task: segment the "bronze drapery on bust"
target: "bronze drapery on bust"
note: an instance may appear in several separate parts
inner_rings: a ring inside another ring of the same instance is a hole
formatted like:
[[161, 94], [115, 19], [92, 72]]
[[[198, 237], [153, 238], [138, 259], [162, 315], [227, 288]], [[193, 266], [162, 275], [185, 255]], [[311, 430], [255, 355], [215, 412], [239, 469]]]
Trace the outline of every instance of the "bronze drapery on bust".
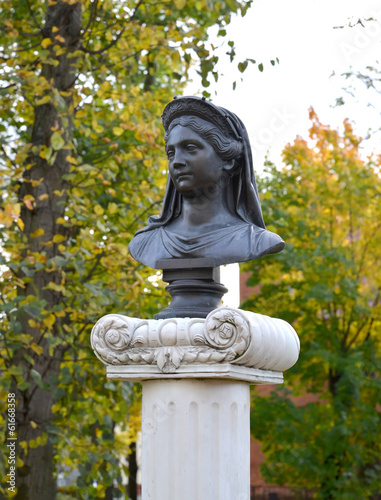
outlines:
[[285, 245], [281, 237], [265, 229], [254, 173], [250, 143], [245, 126], [235, 114], [202, 98], [194, 97], [179, 97], [170, 102], [163, 111], [162, 119], [164, 128], [169, 169], [168, 181], [161, 215], [149, 217], [148, 225], [136, 233], [129, 246], [130, 253], [137, 261], [153, 268], [161, 268], [158, 262], [167, 259], [209, 258], [213, 260], [213, 266], [256, 259], [264, 255], [281, 251]]

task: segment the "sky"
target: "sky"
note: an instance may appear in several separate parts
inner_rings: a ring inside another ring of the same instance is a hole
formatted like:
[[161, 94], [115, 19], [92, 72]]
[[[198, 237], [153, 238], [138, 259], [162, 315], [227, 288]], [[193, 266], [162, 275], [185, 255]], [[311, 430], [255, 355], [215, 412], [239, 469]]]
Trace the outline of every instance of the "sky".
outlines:
[[[356, 133], [365, 137], [369, 128], [376, 129], [380, 126], [381, 96], [369, 91], [355, 79], [357, 89], [353, 98], [342, 89], [350, 83], [340, 75], [351, 70], [361, 70], [368, 65], [377, 66], [377, 61], [381, 56], [381, 0], [254, 0], [245, 17], [238, 16], [228, 25], [226, 41], [222, 43], [211, 30], [210, 42], [217, 47], [216, 52], [220, 59], [217, 68], [220, 74], [219, 80], [208, 88], [213, 102], [235, 112], [245, 123], [251, 142], [256, 171], [261, 171], [266, 154], [275, 163], [281, 162], [281, 151], [286, 144], [293, 141], [297, 134], [307, 138], [309, 125], [308, 110], [312, 105], [323, 123], [341, 129], [344, 118], [348, 117], [353, 124]], [[260, 72], [257, 65], [250, 65], [242, 75], [238, 70], [236, 64], [246, 58], [251, 58], [264, 65], [264, 71]], [[367, 142], [363, 154], [380, 149], [381, 133]], [[197, 76], [185, 93], [189, 95], [200, 95], [203, 89]], [[234, 40], [237, 54], [234, 62], [230, 63], [226, 53], [229, 49], [227, 40]], [[344, 97], [346, 102], [345, 106], [335, 107], [336, 98]], [[279, 64], [271, 65], [269, 60], [279, 58]], [[367, 106], [368, 101], [372, 102], [374, 107]], [[357, 23], [360, 18], [365, 27]], [[233, 81], [237, 82], [233, 92]], [[371, 17], [375, 20], [365, 22]], [[348, 22], [355, 26], [349, 28]]]

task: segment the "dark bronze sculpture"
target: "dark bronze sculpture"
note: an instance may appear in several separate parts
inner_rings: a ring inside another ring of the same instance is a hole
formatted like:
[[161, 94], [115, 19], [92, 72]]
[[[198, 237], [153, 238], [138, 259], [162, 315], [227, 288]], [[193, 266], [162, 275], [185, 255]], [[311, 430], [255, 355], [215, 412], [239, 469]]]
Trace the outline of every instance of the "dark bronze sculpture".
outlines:
[[166, 148], [169, 165], [169, 175], [161, 216], [150, 216], [147, 227], [137, 232], [129, 246], [130, 253], [138, 261], [153, 268], [161, 268], [158, 262], [164, 259], [212, 258], [215, 266], [229, 263], [253, 260], [263, 255], [282, 251], [285, 242], [277, 235], [265, 229], [254, 174], [250, 144], [245, 127], [236, 115], [201, 98], [193, 97], [183, 97], [172, 100], [164, 110], [162, 117], [165, 130]]
[[228, 290], [219, 283], [218, 265], [253, 260], [264, 255], [282, 251], [285, 242], [278, 236], [265, 228], [254, 174], [250, 144], [245, 127], [236, 115], [201, 98], [195, 97], [174, 98], [166, 107], [162, 115], [169, 169], [168, 181], [161, 216], [150, 216], [147, 226], [136, 233], [129, 246], [130, 253], [138, 261], [153, 268], [165, 270], [163, 280], [171, 283], [167, 288], [173, 297], [171, 306], [154, 317], [158, 318], [188, 316], [202, 317], [221, 304], [221, 297]]

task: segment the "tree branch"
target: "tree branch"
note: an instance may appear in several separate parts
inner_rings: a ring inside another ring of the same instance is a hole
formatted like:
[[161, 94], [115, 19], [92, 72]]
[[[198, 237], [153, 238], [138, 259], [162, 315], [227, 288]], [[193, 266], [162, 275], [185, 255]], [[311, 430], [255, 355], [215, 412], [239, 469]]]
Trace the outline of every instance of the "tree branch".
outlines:
[[83, 29], [82, 36], [84, 36], [87, 32], [92, 24], [94, 24], [94, 21], [95, 19], [99, 0], [93, 0], [90, 13], [89, 20], [85, 28]]
[[16, 86], [16, 83], [11, 83], [13, 84], [10, 84], [4, 87], [0, 87], [0, 90], [3, 90]]
[[[15, 168], [17, 167], [16, 163], [10, 158], [5, 150], [4, 146], [2, 145], [1, 144], [1, 149], [3, 152], [3, 153], [5, 156], [11, 163]], [[17, 84], [14, 84], [11, 86], [15, 85]], [[4, 87], [7, 88], [9, 87]], [[1, 88], [0, 90], [2, 90]]]
[[135, 218], [132, 222], [126, 229], [127, 231], [145, 214], [149, 211], [156, 205], [160, 204], [163, 201], [161, 200], [154, 202], [146, 209], [141, 213], [135, 217]]
[[115, 45], [119, 40], [123, 34], [126, 28], [127, 27], [124, 27], [112, 42], [111, 42], [107, 45], [101, 49], [97, 50], [93, 50], [86, 48], [82, 45], [80, 46], [80, 50], [89, 54], [94, 55], [100, 54], [106, 51]]
[[[369, 320], [370, 322], [370, 327], [373, 323], [374, 318], [371, 316], [370, 318], [366, 318], [366, 319], [349, 342], [348, 343], [347, 347], [350, 348], [358, 338], [361, 332], [368, 322]], [[377, 305], [380, 299], [380, 288], [378, 288], [377, 291], [375, 298], [372, 304], [373, 309], [376, 305]], [[368, 332], [368, 337], [370, 334], [370, 329]]]
[[33, 33], [29, 33], [21, 31], [18, 32], [23, 36], [28, 37], [32, 37], [41, 36], [41, 33], [39, 32]]
[[83, 284], [89, 280], [91, 278], [99, 264], [101, 258], [105, 256], [105, 251], [102, 251], [101, 253], [96, 256], [94, 265], [92, 267], [86, 276], [81, 279], [79, 283]]
[[379, 230], [381, 226], [381, 221], [375, 228], [372, 234], [371, 238], [368, 239], [365, 244], [363, 248], [362, 254], [361, 256], [359, 265], [356, 276], [356, 280], [360, 278], [360, 274], [362, 270], [363, 265], [365, 261], [365, 259], [369, 244], [371, 243], [374, 237], [374, 233], [378, 230]]
[[40, 32], [42, 32], [42, 27], [38, 22], [31, 7], [30, 2], [31, 1], [27, 0], [26, 1], [28, 8], [28, 9], [35, 24], [36, 25]]
[[40, 46], [40, 41], [28, 47], [23, 47], [19, 49], [12, 50], [12, 52], [19, 53], [24, 52], [37, 47]]

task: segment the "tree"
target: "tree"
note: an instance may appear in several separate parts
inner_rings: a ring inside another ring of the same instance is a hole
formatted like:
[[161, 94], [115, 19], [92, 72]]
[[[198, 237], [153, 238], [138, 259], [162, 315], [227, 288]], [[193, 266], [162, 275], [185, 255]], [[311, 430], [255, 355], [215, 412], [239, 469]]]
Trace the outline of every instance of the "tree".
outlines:
[[[7, 392], [15, 393], [17, 402], [17, 499], [51, 500], [56, 497], [56, 477], [59, 470], [79, 471], [75, 495], [83, 499], [116, 496], [120, 478], [119, 455], [127, 455], [138, 420], [136, 388], [128, 384], [106, 382], [104, 369], [89, 350], [89, 334], [92, 326], [100, 316], [113, 311], [143, 317], [151, 316], [162, 299], [154, 279], [128, 256], [127, 244], [136, 230], [161, 200], [166, 164], [162, 151], [160, 115], [165, 103], [184, 88], [192, 60], [197, 59], [204, 86], [208, 86], [208, 74], [217, 78], [215, 67], [217, 59], [207, 47], [208, 27], [217, 24], [221, 37], [233, 13], [245, 14], [250, 2], [227, 0], [215, 3], [208, 0], [135, 0], [2, 0], [0, 15], [0, 157], [2, 273], [0, 286], [1, 328], [0, 368], [1, 372], [3, 443], [7, 437], [5, 406]], [[2, 455], [3, 492], [12, 493], [5, 481], [8, 470], [6, 449]], [[116, 435], [115, 424], [125, 422], [129, 412], [131, 421]]]
[[[285, 148], [283, 154], [284, 166], [278, 169], [270, 163], [260, 185], [266, 219], [272, 221], [270, 228], [282, 235], [286, 242], [285, 250], [267, 262], [255, 261], [248, 266], [252, 274], [249, 283], [259, 290], [244, 306], [258, 312], [284, 319], [293, 324], [301, 340], [301, 353], [299, 361], [286, 375], [286, 386], [273, 391], [269, 397], [254, 398], [252, 416], [252, 434], [261, 442], [266, 458], [262, 473], [268, 482], [313, 490], [317, 499], [358, 499], [379, 498], [381, 469], [379, 440], [374, 438], [381, 432], [381, 415], [378, 401], [380, 390], [381, 347], [379, 334], [381, 323], [381, 176], [381, 157], [376, 155], [363, 159], [360, 154], [362, 140], [354, 134], [350, 122], [345, 120], [342, 134], [321, 123], [312, 109], [309, 114], [312, 122], [308, 141], [299, 137]], [[303, 405], [298, 397], [308, 394], [312, 402]]]

